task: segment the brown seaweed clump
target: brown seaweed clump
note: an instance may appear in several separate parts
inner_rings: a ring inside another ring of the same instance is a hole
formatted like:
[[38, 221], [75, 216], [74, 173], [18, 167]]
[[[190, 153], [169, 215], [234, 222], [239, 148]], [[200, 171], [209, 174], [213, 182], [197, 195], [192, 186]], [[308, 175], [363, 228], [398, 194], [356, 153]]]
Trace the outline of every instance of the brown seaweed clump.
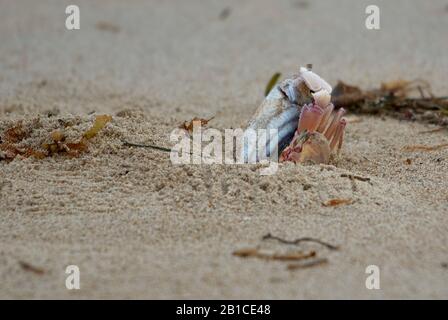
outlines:
[[339, 81], [333, 90], [332, 98], [332, 102], [339, 107], [341, 107], [353, 113], [377, 115], [386, 115], [405, 120], [412, 120], [435, 124], [442, 126], [448, 126], [448, 96], [438, 97], [434, 96], [429, 83], [423, 80], [399, 80], [382, 83], [379, 88], [368, 90], [364, 90], [356, 86]]
[[30, 157], [41, 159], [57, 154], [61, 154], [75, 157], [88, 150], [89, 141], [97, 135], [113, 118], [109, 115], [97, 115], [92, 126], [87, 130], [78, 138], [68, 137], [65, 130], [71, 126], [61, 119], [59, 119], [57, 127], [48, 134], [41, 136], [36, 139], [32, 139], [33, 134], [42, 129], [42, 125], [39, 118], [30, 121], [26, 123], [22, 120], [18, 121], [4, 131], [0, 136], [0, 160], [12, 161], [15, 157], [20, 156], [27, 158]]

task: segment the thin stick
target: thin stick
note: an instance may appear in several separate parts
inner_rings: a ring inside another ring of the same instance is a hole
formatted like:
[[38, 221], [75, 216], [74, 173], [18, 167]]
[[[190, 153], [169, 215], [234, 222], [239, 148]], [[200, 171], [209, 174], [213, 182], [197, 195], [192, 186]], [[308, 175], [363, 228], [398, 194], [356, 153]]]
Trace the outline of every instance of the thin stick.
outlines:
[[341, 174], [341, 177], [345, 177], [351, 179], [351, 180], [355, 179], [361, 181], [366, 182], [370, 181], [370, 178], [366, 177], [359, 176], [350, 174]]
[[[129, 142], [125, 140], [122, 140], [123, 145], [128, 146], [136, 147], [147, 148], [153, 149], [166, 152], [176, 151], [169, 148], [159, 146], [155, 145], [151, 145], [134, 143]], [[183, 152], [186, 154], [193, 155], [193, 152], [191, 151], [189, 152]], [[211, 157], [207, 157], [205, 158], [212, 159]]]
[[340, 248], [339, 247], [322, 241], [318, 239], [307, 237], [300, 238], [293, 240], [286, 240], [276, 236], [274, 236], [269, 233], [262, 237], [262, 240], [266, 240], [271, 239], [276, 240], [282, 243], [287, 244], [291, 244], [296, 245], [300, 243], [301, 242], [314, 242], [324, 246], [331, 250], [337, 250]]
[[123, 145], [128, 146], [145, 148], [149, 148], [161, 151], [167, 152], [171, 152], [171, 150], [170, 148], [162, 147], [154, 145], [149, 145], [143, 144], [133, 143], [123, 140], [122, 141]]

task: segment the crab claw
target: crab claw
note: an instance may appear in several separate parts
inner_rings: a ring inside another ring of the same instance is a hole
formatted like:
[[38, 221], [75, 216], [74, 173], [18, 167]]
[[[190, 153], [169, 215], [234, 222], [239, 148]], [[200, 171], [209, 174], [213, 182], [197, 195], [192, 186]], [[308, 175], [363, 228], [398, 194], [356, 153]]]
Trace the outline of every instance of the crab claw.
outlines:
[[296, 163], [312, 163], [316, 164], [323, 163], [328, 163], [330, 156], [330, 147], [328, 141], [323, 135], [317, 132], [309, 132], [305, 131], [300, 138], [296, 141], [294, 146], [288, 146], [282, 153], [280, 157], [280, 161], [292, 161]]
[[316, 104], [323, 109], [324, 108], [330, 104], [331, 99], [331, 95], [327, 90], [323, 89], [317, 92], [313, 93], [312, 92], [313, 99]]
[[[305, 118], [299, 126], [304, 125], [303, 130], [315, 130], [319, 124], [318, 120], [322, 118], [325, 114], [314, 107], [314, 104], [322, 110], [330, 103], [332, 87], [323, 79], [318, 75], [307, 68], [301, 67], [298, 75], [290, 79], [285, 80], [272, 89], [255, 113], [253, 117], [248, 123], [243, 137], [245, 142], [243, 143], [241, 151], [241, 158], [245, 163], [250, 159], [258, 159], [258, 154], [263, 154], [269, 157], [282, 151], [291, 141], [297, 128], [301, 108], [308, 103], [315, 102], [310, 108], [310, 113], [307, 112]], [[253, 139], [249, 139], [252, 134], [260, 129], [278, 129], [278, 143], [273, 143], [269, 139], [262, 148], [265, 150], [257, 150], [257, 141]], [[310, 124], [317, 125], [310, 127]]]
[[291, 143], [282, 153], [280, 157], [280, 161], [292, 161], [298, 163], [310, 162], [317, 163], [328, 163], [331, 152], [335, 150], [339, 151], [342, 145], [345, 128], [347, 121], [341, 117], [345, 114], [345, 110], [341, 108], [337, 112], [333, 112], [334, 108], [332, 104], [327, 105], [325, 109], [323, 109], [315, 103], [314, 105], [308, 105], [303, 108], [300, 117], [297, 131]]
[[315, 73], [310, 70], [309, 69], [304, 67], [300, 67], [300, 72], [299, 76], [304, 80], [308, 88], [313, 92], [317, 92], [321, 90], [326, 90], [330, 95], [332, 91], [332, 87], [323, 79]]
[[315, 131], [320, 122], [321, 119], [324, 112], [323, 111], [317, 104], [308, 104], [310, 105], [306, 105], [302, 108], [298, 124], [298, 126], [297, 130], [299, 133], [305, 131], [305, 130], [311, 132]]

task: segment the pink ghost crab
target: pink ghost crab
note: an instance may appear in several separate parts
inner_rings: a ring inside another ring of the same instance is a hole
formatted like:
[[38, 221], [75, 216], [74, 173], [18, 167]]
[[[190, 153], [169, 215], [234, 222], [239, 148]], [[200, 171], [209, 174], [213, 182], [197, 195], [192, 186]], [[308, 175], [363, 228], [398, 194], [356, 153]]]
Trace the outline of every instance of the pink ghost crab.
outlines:
[[[250, 130], [265, 129], [278, 129], [278, 143], [274, 144], [269, 141], [263, 148], [266, 155], [280, 154], [280, 161], [292, 161], [296, 163], [328, 163], [332, 152], [340, 150], [343, 142], [344, 133], [347, 122], [343, 117], [346, 111], [342, 108], [336, 111], [334, 106], [331, 102], [332, 87], [323, 79], [311, 70], [311, 66], [301, 67], [298, 75], [283, 81], [274, 87], [266, 97], [252, 118], [247, 125], [245, 134]], [[253, 156], [258, 151], [256, 143], [248, 143], [242, 150], [243, 159]]]

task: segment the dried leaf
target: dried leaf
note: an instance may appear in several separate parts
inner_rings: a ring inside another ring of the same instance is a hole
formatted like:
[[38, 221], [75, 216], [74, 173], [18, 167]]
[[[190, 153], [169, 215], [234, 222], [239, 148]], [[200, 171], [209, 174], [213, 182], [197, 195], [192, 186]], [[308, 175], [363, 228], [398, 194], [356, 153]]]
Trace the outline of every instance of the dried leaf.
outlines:
[[281, 73], [279, 72], [277, 72], [273, 74], [266, 86], [265, 91], [265, 96], [267, 96], [272, 89], [277, 83], [281, 75]]
[[88, 145], [86, 140], [85, 139], [81, 139], [81, 141], [76, 143], [67, 143], [66, 145], [68, 149], [66, 153], [72, 156], [78, 156], [79, 154], [88, 150]]
[[29, 147], [24, 147], [20, 148], [11, 143], [3, 143], [1, 144], [0, 145], [0, 149], [3, 153], [2, 158], [1, 156], [0, 160], [4, 160], [11, 161], [18, 155], [20, 155], [24, 157], [30, 157], [32, 156], [38, 159], [43, 159], [46, 155], [46, 154], [40, 151], [34, 150], [33, 148]]
[[323, 206], [328, 207], [344, 205], [352, 204], [353, 202], [354, 201], [350, 199], [346, 199], [334, 198], [336, 199], [331, 199], [323, 203]]
[[30, 147], [27, 147], [24, 153], [21, 154], [22, 156], [27, 157], [33, 157], [37, 159], [42, 159], [48, 156], [46, 155], [48, 154], [44, 154], [46, 153], [34, 149]]
[[20, 154], [20, 152], [13, 144], [5, 142], [0, 144], [0, 151], [3, 151], [1, 160], [2, 159], [7, 160], [11, 160], [18, 154]]
[[27, 136], [27, 132], [24, 130], [22, 121], [19, 121], [16, 125], [12, 127], [5, 130], [3, 135], [3, 139], [2, 140], [7, 143], [17, 143], [23, 140]]
[[45, 272], [43, 269], [36, 267], [28, 263], [23, 261], [19, 261], [19, 264], [23, 270], [31, 272], [39, 275], [43, 275]]
[[334, 89], [333, 88], [332, 94], [336, 96], [347, 95], [361, 95], [363, 92], [359, 87], [347, 84], [346, 83], [342, 81], [338, 81], [338, 82]]
[[120, 27], [117, 25], [110, 22], [104, 21], [100, 21], [95, 24], [96, 29], [103, 31], [107, 31], [113, 33], [119, 33], [120, 31]]
[[441, 144], [433, 146], [419, 145], [412, 145], [406, 146], [402, 148], [402, 151], [409, 152], [421, 151], [424, 152], [434, 151], [442, 149], [448, 147], [448, 143], [444, 143], [446, 144]]
[[215, 117], [209, 118], [211, 119], [206, 119], [195, 117], [193, 119], [189, 121], [186, 121], [181, 125], [178, 127], [185, 130], [190, 134], [194, 133], [193, 132], [193, 130], [194, 124], [202, 126], [206, 126], [207, 125], [209, 121], [210, 121]]

